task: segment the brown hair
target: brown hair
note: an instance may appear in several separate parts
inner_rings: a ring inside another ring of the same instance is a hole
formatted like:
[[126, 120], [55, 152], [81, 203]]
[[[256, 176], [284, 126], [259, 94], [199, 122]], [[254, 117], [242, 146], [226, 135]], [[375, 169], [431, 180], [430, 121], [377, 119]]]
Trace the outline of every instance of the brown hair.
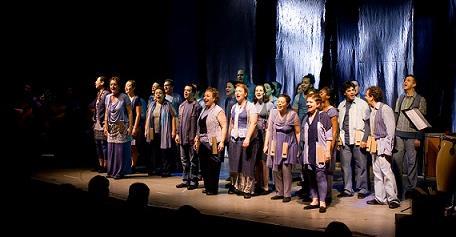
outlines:
[[307, 98], [311, 98], [315, 100], [315, 102], [316, 102], [321, 104], [322, 102], [322, 100], [319, 94], [317, 93], [310, 93], [307, 97]]
[[213, 96], [215, 98], [215, 102], [217, 105], [219, 98], [219, 93], [217, 89], [212, 87], [208, 87], [206, 90], [206, 92], [211, 92]]
[[372, 86], [367, 89], [368, 94], [373, 97], [376, 102], [382, 102], [383, 100], [383, 92], [380, 87], [376, 86]]
[[248, 91], [249, 93], [248, 88], [245, 84], [241, 83], [237, 83], [235, 87], [235, 88], [240, 87], [245, 91], [247, 96], [248, 96]]

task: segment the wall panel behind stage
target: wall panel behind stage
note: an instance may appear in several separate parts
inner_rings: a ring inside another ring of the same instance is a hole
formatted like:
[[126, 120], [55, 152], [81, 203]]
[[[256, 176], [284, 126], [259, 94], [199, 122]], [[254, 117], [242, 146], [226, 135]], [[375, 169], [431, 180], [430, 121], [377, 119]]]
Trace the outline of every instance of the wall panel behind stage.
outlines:
[[323, 30], [325, 18], [325, 0], [278, 0], [277, 15], [276, 54], [276, 81], [282, 83], [283, 87], [283, 93], [290, 95], [294, 95], [297, 84], [302, 81], [302, 77], [310, 72], [316, 76], [316, 81], [315, 85], [319, 85], [319, 77], [322, 66], [323, 52], [324, 34]]

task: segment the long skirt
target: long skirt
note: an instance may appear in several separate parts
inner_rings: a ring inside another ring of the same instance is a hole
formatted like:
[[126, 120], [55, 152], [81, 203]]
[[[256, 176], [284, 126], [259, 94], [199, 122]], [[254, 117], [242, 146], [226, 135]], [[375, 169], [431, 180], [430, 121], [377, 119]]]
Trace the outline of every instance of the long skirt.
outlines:
[[131, 173], [131, 142], [130, 141], [123, 143], [108, 143], [108, 148], [107, 171], [107, 175], [116, 178], [120, 178], [127, 174]]

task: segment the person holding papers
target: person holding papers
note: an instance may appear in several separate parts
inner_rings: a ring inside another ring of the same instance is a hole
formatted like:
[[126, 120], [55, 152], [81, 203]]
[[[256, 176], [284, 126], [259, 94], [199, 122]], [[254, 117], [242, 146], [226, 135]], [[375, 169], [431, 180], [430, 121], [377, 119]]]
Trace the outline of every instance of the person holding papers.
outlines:
[[[397, 184], [398, 184], [399, 196], [402, 200], [404, 196], [408, 197], [416, 187], [417, 183], [417, 163], [416, 158], [417, 150], [420, 146], [423, 135], [413, 124], [406, 115], [405, 111], [416, 108], [420, 111], [422, 115], [426, 115], [426, 102], [425, 98], [418, 94], [415, 90], [417, 83], [416, 79], [414, 75], [406, 75], [403, 84], [404, 93], [397, 99], [395, 108], [396, 122], [396, 139], [395, 152], [393, 155], [393, 171], [395, 175]], [[407, 179], [403, 183], [402, 178], [403, 171], [407, 175]]]
[[282, 199], [282, 202], [291, 202], [292, 180], [292, 166], [299, 163], [297, 156], [298, 152], [298, 147], [300, 136], [300, 122], [297, 113], [289, 108], [291, 99], [287, 94], [282, 94], [278, 96], [277, 104], [277, 108], [272, 109], [269, 116], [263, 152], [268, 155], [267, 160], [268, 167], [272, 168], [275, 186], [276, 188], [276, 195], [270, 198], [273, 200], [278, 200]]
[[[339, 115], [339, 136], [341, 143], [338, 148], [339, 149], [344, 182], [344, 191], [339, 194], [338, 197], [349, 197], [353, 196], [354, 191], [358, 191], [358, 198], [363, 199], [369, 195], [367, 170], [366, 143], [368, 137], [370, 112], [368, 104], [363, 100], [356, 96], [355, 85], [350, 81], [346, 81], [343, 85], [342, 92], [344, 93], [345, 99], [338, 105]], [[352, 178], [352, 162], [353, 158], [355, 163], [355, 185], [353, 185]]]
[[367, 149], [371, 152], [372, 156], [374, 179], [374, 184], [375, 198], [366, 202], [370, 205], [383, 205], [387, 203], [391, 209], [397, 208], [400, 206], [400, 202], [397, 196], [397, 187], [390, 163], [394, 144], [395, 127], [394, 114], [391, 108], [382, 102], [383, 93], [379, 86], [371, 86], [366, 90], [365, 98], [371, 109], [370, 118], [370, 136], [368, 139]]

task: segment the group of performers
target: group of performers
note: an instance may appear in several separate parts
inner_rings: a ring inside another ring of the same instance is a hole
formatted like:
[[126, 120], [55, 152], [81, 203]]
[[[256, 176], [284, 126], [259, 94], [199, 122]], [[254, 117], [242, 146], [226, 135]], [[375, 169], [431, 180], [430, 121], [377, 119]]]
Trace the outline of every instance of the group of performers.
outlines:
[[[398, 98], [394, 109], [383, 102], [383, 91], [377, 85], [367, 88], [364, 98], [360, 97], [357, 81], [348, 81], [343, 84], [342, 92], [345, 97], [336, 108], [332, 105], [333, 89], [326, 87], [314, 89], [315, 80], [312, 74], [304, 76], [292, 100], [288, 94], [279, 94], [280, 89], [273, 83], [254, 85], [245, 81], [244, 70], [239, 70], [236, 79], [226, 83], [226, 100], [219, 104], [219, 91], [212, 87], [205, 89], [202, 95], [195, 84], [185, 84], [183, 97], [173, 91], [174, 85], [172, 80], [168, 79], [162, 85], [156, 82], [152, 84], [151, 95], [147, 102], [135, 94], [136, 81], [127, 81], [124, 94], [120, 89], [121, 84], [118, 77], [98, 77], [95, 84], [98, 91], [94, 119], [94, 131], [100, 172], [107, 171], [107, 177], [119, 179], [135, 170], [140, 152], [144, 158], [148, 175], [170, 176], [174, 154], [179, 154], [182, 167], [182, 183], [176, 184], [177, 188], [197, 189], [200, 181], [204, 183], [203, 193], [207, 195], [217, 195], [221, 165], [228, 153], [229, 175], [228, 193], [242, 195], [245, 199], [271, 193], [270, 177], [272, 177], [275, 194], [270, 199], [290, 202], [292, 194], [292, 168], [299, 166], [311, 200], [303, 209], [319, 209], [320, 213], [325, 213], [332, 196], [332, 176], [335, 170], [336, 156], [338, 151], [343, 174], [344, 189], [337, 197], [350, 197], [357, 193], [357, 198], [363, 199], [371, 195], [368, 186], [368, 156], [372, 157], [374, 196], [366, 203], [373, 205], [388, 205], [391, 209], [399, 207], [405, 194], [416, 187], [417, 181], [416, 149], [420, 146], [423, 134], [415, 128], [402, 111], [415, 108], [426, 115], [426, 100], [415, 91], [417, 81], [413, 75], [405, 75], [403, 83], [404, 93]], [[403, 173], [408, 175], [403, 181]], [[109, 91], [104, 87], [109, 84]]]

